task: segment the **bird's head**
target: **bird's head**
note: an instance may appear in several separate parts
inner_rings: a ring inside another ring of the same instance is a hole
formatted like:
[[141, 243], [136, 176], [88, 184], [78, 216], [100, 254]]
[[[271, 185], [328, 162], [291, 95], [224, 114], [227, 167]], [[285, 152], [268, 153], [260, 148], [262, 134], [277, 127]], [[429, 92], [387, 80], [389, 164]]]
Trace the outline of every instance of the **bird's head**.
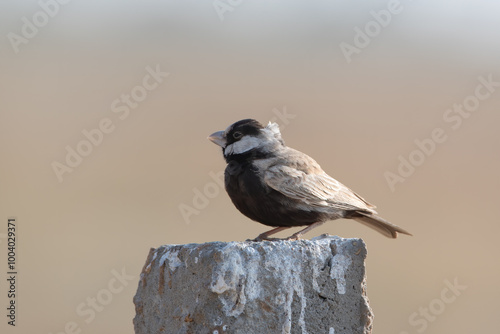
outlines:
[[210, 135], [208, 139], [222, 148], [225, 159], [231, 156], [235, 156], [249, 153], [254, 151], [258, 151], [263, 154], [271, 152], [275, 150], [280, 146], [284, 145], [278, 125], [271, 122], [265, 127], [257, 121], [253, 119], [243, 119], [229, 126], [226, 130], [216, 132]]

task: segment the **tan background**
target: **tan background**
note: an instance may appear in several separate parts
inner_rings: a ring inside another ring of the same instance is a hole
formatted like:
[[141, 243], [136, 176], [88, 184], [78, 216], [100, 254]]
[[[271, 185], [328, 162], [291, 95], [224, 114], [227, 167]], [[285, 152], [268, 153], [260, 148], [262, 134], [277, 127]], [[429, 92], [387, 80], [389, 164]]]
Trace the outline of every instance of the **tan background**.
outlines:
[[[83, 333], [133, 333], [134, 295], [139, 273], [149, 249], [163, 244], [243, 240], [263, 232], [267, 228], [244, 217], [233, 206], [224, 191], [212, 187], [210, 174], [225, 168], [220, 150], [205, 139], [207, 135], [247, 116], [266, 122], [276, 117], [276, 110], [296, 116], [287, 123], [278, 119], [286, 143], [313, 156], [326, 171], [378, 206], [381, 215], [414, 233], [392, 241], [352, 221], [333, 221], [310, 233], [308, 238], [323, 233], [363, 238], [368, 246], [367, 270], [369, 298], [375, 314], [375, 333], [492, 333], [498, 330], [499, 218], [498, 198], [500, 161], [499, 157], [500, 87], [455, 131], [442, 119], [446, 110], [474, 93], [480, 75], [500, 81], [500, 6], [492, 1], [401, 1], [402, 11], [348, 64], [338, 44], [353, 43], [354, 29], [374, 20], [369, 11], [387, 9], [387, 1], [356, 2], [348, 1], [244, 1], [220, 20], [212, 2], [178, 1], [74, 1], [60, 7], [58, 13], [15, 53], [8, 39], [9, 31], [20, 35], [24, 16], [30, 18], [41, 9], [36, 0], [1, 3], [0, 8], [1, 57], [0, 100], [0, 255], [1, 278], [6, 271], [5, 238], [7, 216], [17, 216], [19, 239], [18, 326], [14, 329], [6, 325], [5, 311], [1, 312], [1, 333], [60, 333], [73, 321]], [[414, 140], [428, 138], [435, 127], [443, 129], [447, 137], [415, 172], [391, 191], [384, 177], [385, 171], [397, 172], [399, 154], [407, 158], [416, 147]], [[64, 163], [67, 145], [74, 149], [83, 138], [82, 131], [96, 128], [103, 118], [111, 119], [115, 127], [72, 173], [66, 173], [60, 183], [50, 165], [55, 161]], [[113, 101], [142, 83], [146, 66], [157, 67], [171, 74], [122, 121], [110, 108]], [[106, 298], [114, 272], [123, 270], [132, 277], [92, 319], [78, 314], [76, 309], [93, 297]], [[431, 320], [411, 325], [411, 315], [424, 307], [439, 307], [445, 279], [468, 287]], [[186, 223], [179, 210], [182, 204], [193, 206], [194, 191], [206, 188], [216, 192], [204, 207]], [[2, 277], [0, 302], [4, 310], [6, 281]]]

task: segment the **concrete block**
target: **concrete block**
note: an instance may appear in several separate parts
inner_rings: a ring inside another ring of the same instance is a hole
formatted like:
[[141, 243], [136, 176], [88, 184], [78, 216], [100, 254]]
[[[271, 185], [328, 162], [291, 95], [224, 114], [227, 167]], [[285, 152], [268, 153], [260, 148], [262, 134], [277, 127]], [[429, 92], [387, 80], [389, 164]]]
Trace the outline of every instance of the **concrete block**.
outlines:
[[221, 334], [225, 333], [248, 334], [287, 333], [366, 334], [371, 333], [373, 316], [366, 294], [365, 267], [366, 248], [362, 239], [346, 239], [328, 236], [322, 236], [311, 240], [248, 242], [214, 242], [202, 244], [167, 245], [151, 250], [145, 264], [134, 300], [136, 311], [134, 322], [136, 334], [170, 333], [183, 334]]

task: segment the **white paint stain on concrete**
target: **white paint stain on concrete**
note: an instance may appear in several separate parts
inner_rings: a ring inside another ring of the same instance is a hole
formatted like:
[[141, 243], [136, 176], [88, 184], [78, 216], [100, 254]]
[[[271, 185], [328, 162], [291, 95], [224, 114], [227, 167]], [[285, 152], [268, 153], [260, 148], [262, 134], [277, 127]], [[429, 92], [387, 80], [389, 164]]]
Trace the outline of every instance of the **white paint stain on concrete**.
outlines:
[[160, 266], [163, 266], [166, 261], [168, 260], [168, 264], [171, 271], [175, 271], [176, 268], [182, 265], [182, 263], [179, 258], [178, 255], [179, 251], [178, 250], [174, 251], [168, 250], [161, 256], [160, 261]]
[[[253, 300], [260, 296], [261, 288], [258, 278], [258, 266], [260, 262], [260, 256], [256, 250], [247, 246], [235, 243], [230, 243], [223, 248], [220, 254], [222, 258], [221, 265], [214, 273], [210, 287], [211, 290], [219, 295], [224, 311], [227, 316], [239, 316], [244, 310], [247, 300]], [[241, 256], [243, 250], [247, 256]], [[234, 250], [234, 246], [241, 249]]]
[[[290, 334], [292, 330], [292, 323], [299, 327], [301, 334], [308, 334], [305, 321], [307, 302], [302, 281], [302, 271], [305, 266], [303, 258], [314, 258], [316, 263], [310, 265], [313, 269], [313, 278], [312, 283], [315, 291], [320, 292], [321, 288], [315, 280], [322, 274], [322, 270], [330, 255], [330, 240], [326, 239], [324, 244], [307, 248], [308, 255], [284, 256], [280, 250], [283, 246], [278, 242], [271, 244], [262, 244], [264, 259], [259, 251], [255, 249], [255, 245], [238, 243], [229, 243], [217, 254], [219, 265], [213, 272], [210, 290], [218, 294], [226, 316], [236, 317], [244, 312], [246, 304], [253, 300], [261, 298], [261, 292], [267, 290], [261, 286], [260, 276], [263, 272], [263, 266], [268, 274], [281, 281], [283, 288], [275, 292], [273, 304], [284, 305], [284, 321], [281, 327], [281, 334]], [[349, 257], [337, 253], [330, 261], [331, 268], [329, 274], [331, 278], [336, 280], [337, 289], [339, 294], [346, 294], [346, 272], [352, 261]], [[292, 306], [294, 299], [300, 303], [300, 313], [297, 320], [292, 319]], [[329, 330], [329, 334], [336, 333], [332, 326]]]
[[352, 262], [351, 258], [341, 254], [336, 254], [332, 259], [331, 263], [331, 267], [330, 276], [331, 278], [336, 280], [337, 288], [339, 294], [346, 294], [346, 271]]

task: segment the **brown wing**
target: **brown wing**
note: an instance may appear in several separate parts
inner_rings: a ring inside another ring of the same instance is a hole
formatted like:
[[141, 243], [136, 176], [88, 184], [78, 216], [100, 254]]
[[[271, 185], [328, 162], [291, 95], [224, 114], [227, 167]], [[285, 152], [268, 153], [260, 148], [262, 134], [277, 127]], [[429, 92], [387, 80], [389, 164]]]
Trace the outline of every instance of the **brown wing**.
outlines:
[[304, 202], [305, 204], [317, 207], [327, 207], [342, 210], [361, 210], [375, 213], [374, 206], [370, 204], [351, 190], [325, 173], [313, 159], [302, 153], [294, 150], [293, 154], [300, 155], [300, 159], [292, 159], [292, 161], [301, 161], [296, 166], [276, 165], [268, 167], [264, 174], [264, 180], [267, 185], [287, 196]]

